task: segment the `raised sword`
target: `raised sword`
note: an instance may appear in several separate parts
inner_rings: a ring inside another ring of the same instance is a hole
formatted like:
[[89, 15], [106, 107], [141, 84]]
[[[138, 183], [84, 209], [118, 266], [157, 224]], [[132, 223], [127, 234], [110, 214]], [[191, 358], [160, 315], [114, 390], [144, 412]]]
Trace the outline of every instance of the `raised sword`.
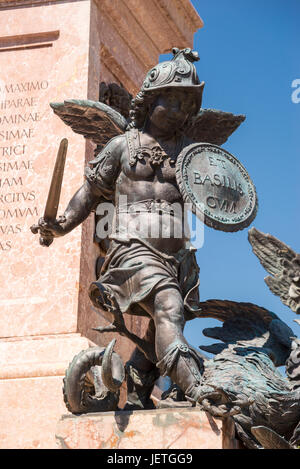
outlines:
[[[46, 223], [55, 221], [58, 209], [61, 191], [64, 170], [67, 151], [68, 144], [68, 140], [65, 138], [61, 140], [57, 155], [54, 169], [48, 195], [43, 217]], [[51, 235], [41, 234], [39, 239], [40, 245], [48, 247], [53, 241], [53, 236]], [[43, 228], [38, 225], [32, 225], [30, 229], [35, 234]]]

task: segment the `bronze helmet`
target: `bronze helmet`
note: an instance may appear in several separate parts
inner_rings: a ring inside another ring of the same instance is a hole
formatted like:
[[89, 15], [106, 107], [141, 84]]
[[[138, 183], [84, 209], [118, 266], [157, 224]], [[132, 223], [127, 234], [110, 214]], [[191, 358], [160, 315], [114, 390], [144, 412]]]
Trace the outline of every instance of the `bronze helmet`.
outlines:
[[181, 50], [174, 48], [172, 50], [174, 57], [169, 61], [159, 63], [148, 72], [142, 86], [141, 91], [145, 93], [156, 91], [166, 88], [174, 87], [187, 89], [189, 91], [194, 92], [198, 102], [198, 110], [200, 109], [201, 105], [204, 82], [201, 83], [197, 75], [196, 68], [193, 62], [198, 61], [199, 59], [198, 53], [188, 48]]

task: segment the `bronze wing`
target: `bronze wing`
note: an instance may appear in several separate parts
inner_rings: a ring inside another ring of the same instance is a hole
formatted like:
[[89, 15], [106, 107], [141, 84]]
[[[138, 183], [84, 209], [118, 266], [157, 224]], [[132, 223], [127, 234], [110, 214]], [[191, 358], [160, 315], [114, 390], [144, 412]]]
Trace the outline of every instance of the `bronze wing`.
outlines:
[[280, 297], [281, 301], [295, 312], [300, 315], [300, 255], [296, 253], [288, 246], [276, 238], [269, 234], [265, 234], [254, 228], [251, 228], [248, 233], [248, 238], [254, 253], [258, 258], [261, 264], [267, 271], [270, 275], [265, 278], [265, 282], [273, 293]]
[[60, 117], [64, 123], [71, 127], [73, 131], [84, 136], [85, 138], [90, 139], [98, 146], [97, 151], [101, 150], [110, 139], [125, 132], [128, 123], [127, 119], [116, 110], [109, 106], [101, 102], [97, 102], [88, 100], [67, 100], [60, 103], [50, 103], [50, 105], [56, 115]]
[[203, 334], [208, 337], [222, 341], [224, 344], [218, 343], [199, 347], [204, 351], [215, 354], [219, 354], [229, 346], [235, 344], [241, 348], [254, 347], [267, 347], [268, 351], [272, 351], [273, 359], [277, 366], [283, 366], [289, 355], [291, 349], [292, 339], [295, 335], [289, 326], [288, 326], [274, 313], [266, 309], [255, 304], [243, 302], [238, 302], [227, 300], [218, 300], [212, 299], [199, 303], [202, 312], [194, 314], [199, 318], [213, 318], [223, 322], [222, 327], [207, 328], [203, 330]]
[[245, 115], [235, 115], [231, 113], [213, 109], [201, 109], [197, 115], [192, 119], [190, 124], [184, 134], [196, 142], [202, 142], [220, 145], [224, 144], [232, 133], [234, 132], [245, 119]]

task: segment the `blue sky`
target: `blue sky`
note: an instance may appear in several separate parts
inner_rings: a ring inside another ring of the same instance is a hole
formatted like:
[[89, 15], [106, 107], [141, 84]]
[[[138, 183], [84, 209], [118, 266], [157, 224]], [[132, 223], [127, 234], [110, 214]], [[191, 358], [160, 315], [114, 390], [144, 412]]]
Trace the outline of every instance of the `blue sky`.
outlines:
[[[204, 22], [204, 27], [194, 35], [194, 49], [199, 52], [200, 60], [197, 64], [199, 79], [206, 81], [202, 106], [246, 115], [246, 120], [222, 147], [237, 157], [247, 169], [257, 189], [259, 204], [258, 214], [252, 225], [262, 231], [272, 234], [300, 253], [299, 227], [300, 223], [299, 203], [300, 197], [299, 183], [300, 171], [299, 147], [300, 133], [300, 105], [292, 102], [292, 81], [300, 77], [300, 27], [300, 0], [253, 0], [249, 1], [233, 0], [193, 0], [193, 4]], [[248, 229], [235, 233], [223, 233], [206, 227], [204, 246], [196, 253], [200, 269], [200, 293], [202, 301], [212, 298], [252, 302], [273, 311], [293, 329], [296, 334], [300, 335], [299, 326], [292, 320], [297, 317], [270, 292], [264, 282], [266, 273], [253, 253], [247, 239]], [[198, 319], [188, 323], [185, 330], [185, 336], [192, 345], [208, 344], [213, 342], [201, 334], [202, 329], [220, 324], [217, 320]]]

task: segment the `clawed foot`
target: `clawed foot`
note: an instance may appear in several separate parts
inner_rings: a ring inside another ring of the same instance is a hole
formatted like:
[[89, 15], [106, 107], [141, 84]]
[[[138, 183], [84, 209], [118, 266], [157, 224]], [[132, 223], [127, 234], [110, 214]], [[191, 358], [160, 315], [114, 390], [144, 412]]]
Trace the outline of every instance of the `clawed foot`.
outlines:
[[218, 406], [214, 404], [211, 404], [208, 399], [203, 399], [200, 404], [203, 410], [207, 412], [214, 417], [219, 418], [224, 418], [239, 414], [241, 411], [240, 407], [234, 406], [233, 407], [227, 404], [220, 405]]
[[[241, 399], [237, 399], [233, 400], [227, 392], [222, 389], [212, 385], [210, 386], [215, 390], [211, 392], [203, 394], [198, 400], [198, 402], [203, 409], [208, 412], [215, 417], [224, 418], [239, 414], [243, 407], [249, 407], [253, 402], [253, 400], [247, 399], [243, 400]], [[220, 404], [216, 404], [219, 400]]]

